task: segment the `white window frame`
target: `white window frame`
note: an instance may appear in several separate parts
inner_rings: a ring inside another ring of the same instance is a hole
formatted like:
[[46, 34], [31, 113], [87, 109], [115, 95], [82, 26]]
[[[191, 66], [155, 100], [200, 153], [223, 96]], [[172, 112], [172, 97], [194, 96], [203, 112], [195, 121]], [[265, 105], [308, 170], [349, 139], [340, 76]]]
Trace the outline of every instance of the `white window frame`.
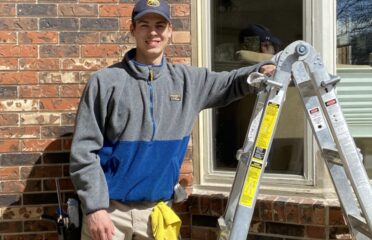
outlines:
[[[308, 193], [312, 195], [322, 195], [329, 193], [333, 196], [333, 187], [322, 159], [320, 159], [316, 153], [318, 148], [310, 127], [306, 122], [305, 127], [304, 140], [304, 176], [280, 174], [265, 174], [263, 180], [260, 192], [275, 192]], [[229, 193], [234, 179], [235, 172], [229, 171], [214, 171], [213, 164], [212, 127], [213, 110], [209, 109], [201, 112], [193, 134], [194, 184], [193, 191], [197, 193], [201, 191], [204, 193], [208, 191], [223, 193]], [[303, 27], [304, 31], [303, 35], [305, 40], [314, 46], [321, 54], [329, 72], [335, 72], [336, 20], [335, 14], [336, 4], [336, 0], [319, 1], [315, 0], [303, 0], [303, 12], [304, 16]], [[196, 33], [193, 37], [193, 64], [202, 67], [211, 67], [211, 22], [211, 11], [210, 0], [192, 0], [192, 32]]]

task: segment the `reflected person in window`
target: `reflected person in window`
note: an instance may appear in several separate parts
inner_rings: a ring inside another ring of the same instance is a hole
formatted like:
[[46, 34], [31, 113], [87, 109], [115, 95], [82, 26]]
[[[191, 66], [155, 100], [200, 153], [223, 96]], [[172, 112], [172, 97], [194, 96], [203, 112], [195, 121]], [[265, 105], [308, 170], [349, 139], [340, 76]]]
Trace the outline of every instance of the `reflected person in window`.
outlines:
[[136, 42], [136, 47], [127, 52], [122, 61], [93, 73], [83, 93], [77, 113], [75, 131], [71, 148], [70, 169], [71, 178], [80, 200], [84, 216], [83, 223], [82, 238], [98, 240], [125, 239], [154, 239], [151, 223], [151, 212], [159, 202], [170, 203], [175, 197], [175, 187], [178, 183], [181, 165], [186, 152], [193, 125], [202, 109], [226, 105], [249, 94], [258, 93], [258, 87], [249, 85], [246, 80], [250, 73], [258, 71], [271, 76], [275, 70], [275, 64], [266, 62], [249, 67], [244, 67], [228, 72], [213, 72], [208, 69], [167, 62], [164, 52], [171, 39], [173, 28], [171, 22], [169, 4], [163, 0], [138, 0], [133, 10], [130, 30]]
[[236, 54], [238, 59], [253, 64], [264, 60], [268, 60], [272, 58], [274, 54], [278, 52], [282, 43], [281, 43], [280, 39], [272, 35], [269, 29], [262, 25], [258, 24], [250, 24], [248, 27], [240, 31], [239, 36], [239, 50]]

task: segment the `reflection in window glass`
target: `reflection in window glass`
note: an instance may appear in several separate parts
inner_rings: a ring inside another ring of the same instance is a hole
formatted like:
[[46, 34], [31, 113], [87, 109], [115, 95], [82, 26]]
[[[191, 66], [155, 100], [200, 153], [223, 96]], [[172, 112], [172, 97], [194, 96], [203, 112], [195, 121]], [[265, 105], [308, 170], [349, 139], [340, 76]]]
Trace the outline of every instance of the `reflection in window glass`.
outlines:
[[368, 174], [372, 179], [372, 82], [372, 0], [337, 0], [337, 74], [341, 77], [341, 81], [337, 88], [337, 93], [347, 122], [358, 147], [360, 148], [364, 158], [364, 164]]
[[340, 64], [367, 65], [372, 65], [372, 0], [338, 0], [337, 3], [337, 62]]
[[[218, 71], [228, 70], [257, 63], [269, 59], [277, 52], [295, 40], [302, 39], [302, 1], [296, 0], [279, 0], [275, 1], [269, 0], [254, 1], [240, 0], [220, 0], [211, 1], [213, 5], [212, 20], [212, 39], [213, 43], [212, 64], [213, 70]], [[287, 99], [283, 108], [278, 127], [269, 157], [269, 162], [265, 172], [302, 175], [304, 163], [304, 115], [301, 101], [296, 91], [290, 87], [287, 95]], [[215, 159], [214, 166], [218, 169], [228, 169], [232, 170], [238, 165], [234, 155], [238, 149], [242, 147], [255, 101], [256, 96], [248, 96], [243, 99], [233, 103], [226, 107], [214, 109], [214, 145]]]

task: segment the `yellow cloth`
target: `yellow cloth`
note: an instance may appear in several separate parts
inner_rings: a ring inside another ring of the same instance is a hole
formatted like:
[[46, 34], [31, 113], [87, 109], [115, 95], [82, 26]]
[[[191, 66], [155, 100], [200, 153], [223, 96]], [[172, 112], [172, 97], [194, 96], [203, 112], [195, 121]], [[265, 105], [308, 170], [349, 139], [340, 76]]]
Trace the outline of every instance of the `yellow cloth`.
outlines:
[[173, 210], [169, 207], [163, 202], [159, 202], [153, 209], [151, 215], [151, 219], [153, 234], [156, 240], [177, 240], [179, 235], [181, 224], [182, 223], [180, 219]]

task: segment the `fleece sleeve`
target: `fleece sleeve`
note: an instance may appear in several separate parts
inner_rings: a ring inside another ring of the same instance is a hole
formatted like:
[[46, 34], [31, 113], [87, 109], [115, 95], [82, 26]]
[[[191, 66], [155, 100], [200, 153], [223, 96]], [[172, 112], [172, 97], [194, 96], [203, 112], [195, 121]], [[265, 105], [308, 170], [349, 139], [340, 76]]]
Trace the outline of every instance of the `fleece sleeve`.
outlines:
[[76, 118], [75, 131], [71, 147], [70, 164], [70, 173], [73, 184], [81, 201], [83, 213], [88, 214], [100, 209], [105, 209], [109, 207], [109, 197], [107, 184], [100, 163], [98, 152], [102, 147], [104, 141], [103, 132], [106, 116], [105, 97], [99, 84], [98, 77], [94, 74], [87, 84], [80, 102]]
[[248, 84], [247, 81], [248, 76], [253, 72], [258, 71], [263, 64], [240, 68], [229, 72], [214, 72], [204, 68], [194, 70], [198, 73], [192, 77], [194, 84], [194, 92], [196, 92], [198, 97], [198, 103], [200, 110], [213, 107], [217, 107], [224, 106], [232, 102], [249, 94], [257, 94], [258, 89]]

